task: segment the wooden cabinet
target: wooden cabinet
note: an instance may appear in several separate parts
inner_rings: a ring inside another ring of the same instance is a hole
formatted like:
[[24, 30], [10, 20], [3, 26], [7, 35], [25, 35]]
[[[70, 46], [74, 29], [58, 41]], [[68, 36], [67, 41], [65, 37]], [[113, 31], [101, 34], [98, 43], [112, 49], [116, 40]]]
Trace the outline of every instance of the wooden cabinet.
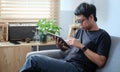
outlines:
[[36, 46], [37, 48], [37, 50], [39, 50], [39, 46], [54, 45], [55, 44], [54, 40], [53, 42], [39, 43], [32, 42], [28, 43], [24, 42], [19, 42], [21, 43], [16, 45], [9, 42], [0, 42], [0, 72], [19, 72], [19, 71], [23, 65], [25, 61], [26, 55], [27, 53], [32, 51], [32, 46]]
[[26, 54], [31, 51], [31, 46], [18, 46], [20, 47], [16, 46], [18, 47], [14, 46], [10, 46], [12, 47], [0, 47], [0, 72], [19, 72], [20, 69], [25, 61]]

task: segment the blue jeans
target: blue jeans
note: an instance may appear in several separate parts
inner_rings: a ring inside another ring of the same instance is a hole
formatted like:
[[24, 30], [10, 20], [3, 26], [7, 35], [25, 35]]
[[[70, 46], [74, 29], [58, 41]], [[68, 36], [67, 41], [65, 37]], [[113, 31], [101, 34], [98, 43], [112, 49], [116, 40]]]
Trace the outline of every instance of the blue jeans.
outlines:
[[72, 64], [63, 60], [59, 59], [52, 58], [44, 55], [31, 55], [27, 57], [26, 60], [26, 61], [20, 71], [21, 72], [81, 72], [77, 69], [79, 68], [77, 68]]

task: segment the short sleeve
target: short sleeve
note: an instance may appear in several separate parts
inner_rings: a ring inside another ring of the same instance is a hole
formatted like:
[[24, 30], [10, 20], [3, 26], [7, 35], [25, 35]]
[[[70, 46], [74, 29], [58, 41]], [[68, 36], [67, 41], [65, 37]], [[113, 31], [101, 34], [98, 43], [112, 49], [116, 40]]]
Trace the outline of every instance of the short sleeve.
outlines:
[[103, 33], [100, 37], [97, 51], [98, 54], [101, 55], [106, 56], [104, 57], [108, 58], [108, 56], [111, 44], [111, 39], [109, 35], [105, 32], [106, 33]]

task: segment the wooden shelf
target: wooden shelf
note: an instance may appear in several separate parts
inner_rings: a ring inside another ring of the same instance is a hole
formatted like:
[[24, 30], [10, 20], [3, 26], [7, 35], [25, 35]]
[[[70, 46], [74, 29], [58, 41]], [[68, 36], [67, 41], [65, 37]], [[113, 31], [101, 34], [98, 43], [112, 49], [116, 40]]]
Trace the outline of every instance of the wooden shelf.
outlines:
[[40, 42], [36, 42], [32, 41], [30, 43], [18, 41], [20, 44], [14, 44], [8, 41], [6, 42], [0, 42], [0, 48], [3, 47], [13, 47], [26, 46], [39, 46], [50, 45], [54, 45], [56, 43], [53, 41], [46, 42], [44, 43]]
[[2, 37], [3, 35], [3, 40], [1, 41], [8, 41], [8, 24], [6, 23], [0, 23], [0, 26], [3, 26], [3, 34]]

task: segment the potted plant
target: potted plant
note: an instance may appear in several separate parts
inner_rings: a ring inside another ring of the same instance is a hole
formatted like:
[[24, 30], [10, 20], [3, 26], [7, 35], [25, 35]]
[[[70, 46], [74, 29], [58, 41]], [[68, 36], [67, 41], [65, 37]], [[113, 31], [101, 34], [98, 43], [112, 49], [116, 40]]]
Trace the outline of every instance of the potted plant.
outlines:
[[37, 22], [37, 29], [40, 34], [40, 41], [42, 42], [46, 42], [47, 38], [47, 32], [49, 32], [54, 34], [58, 33], [56, 34], [60, 35], [60, 31], [61, 27], [57, 26], [55, 20], [54, 19], [50, 20], [49, 20], [45, 18], [41, 19]]

